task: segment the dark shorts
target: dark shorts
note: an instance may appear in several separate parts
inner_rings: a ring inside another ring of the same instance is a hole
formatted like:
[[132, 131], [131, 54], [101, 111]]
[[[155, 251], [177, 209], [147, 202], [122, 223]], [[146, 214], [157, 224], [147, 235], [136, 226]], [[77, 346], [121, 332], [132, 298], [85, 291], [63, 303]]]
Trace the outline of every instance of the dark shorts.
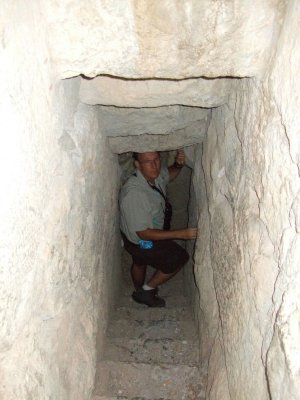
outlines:
[[132, 257], [134, 264], [143, 265], [149, 265], [163, 272], [168, 274], [176, 271], [178, 268], [183, 266], [188, 261], [189, 257], [188, 253], [179, 245], [175, 242], [171, 240], [167, 240], [155, 241], [152, 243], [154, 244], [152, 249], [142, 249], [137, 245], [131, 242], [122, 234], [123, 239], [125, 248]]

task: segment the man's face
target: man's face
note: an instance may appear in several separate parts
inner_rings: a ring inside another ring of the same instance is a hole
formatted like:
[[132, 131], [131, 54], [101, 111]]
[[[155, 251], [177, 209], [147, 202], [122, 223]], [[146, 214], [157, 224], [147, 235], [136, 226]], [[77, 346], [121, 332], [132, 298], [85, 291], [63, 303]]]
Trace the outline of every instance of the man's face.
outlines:
[[160, 157], [158, 152], [147, 152], [143, 153], [139, 153], [138, 155], [138, 159], [134, 163], [136, 167], [148, 181], [153, 182], [159, 175], [161, 167]]

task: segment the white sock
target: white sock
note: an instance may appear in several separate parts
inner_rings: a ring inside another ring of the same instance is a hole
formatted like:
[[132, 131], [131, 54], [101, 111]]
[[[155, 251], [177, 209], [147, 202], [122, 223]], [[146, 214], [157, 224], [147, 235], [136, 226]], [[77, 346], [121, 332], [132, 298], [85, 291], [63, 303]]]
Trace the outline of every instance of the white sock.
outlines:
[[144, 284], [142, 288], [147, 291], [151, 290], [155, 289], [151, 287], [146, 284]]

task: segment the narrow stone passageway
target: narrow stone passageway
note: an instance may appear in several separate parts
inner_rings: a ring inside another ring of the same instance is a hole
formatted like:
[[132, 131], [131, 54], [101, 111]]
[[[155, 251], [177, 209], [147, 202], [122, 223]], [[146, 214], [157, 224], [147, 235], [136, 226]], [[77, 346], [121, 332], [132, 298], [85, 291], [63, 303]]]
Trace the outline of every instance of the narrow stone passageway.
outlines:
[[136, 303], [131, 299], [132, 285], [129, 272], [131, 260], [124, 250], [122, 256], [123, 282], [116, 306], [112, 313], [106, 336], [103, 355], [98, 358], [95, 390], [93, 400], [131, 399], [150, 400], [205, 400], [205, 371], [199, 370], [199, 356], [198, 335], [190, 302], [184, 288], [184, 270], [160, 288], [160, 294], [166, 299], [166, 308], [150, 308]]
[[[0, 35], [0, 119], [1, 123], [0, 152], [0, 400], [300, 400], [300, 395], [300, 95], [299, 0], [210, 0], [102, 0], [31, 0], [3, 0]], [[133, 302], [129, 270], [131, 260], [124, 254], [121, 268], [119, 193], [134, 152], [167, 152], [166, 166], [178, 149], [184, 150], [187, 162], [170, 192], [189, 196], [188, 206], [179, 198], [172, 203], [174, 215], [184, 217], [170, 229], [187, 227], [197, 231], [197, 236], [185, 242], [190, 259], [183, 272], [158, 290], [168, 305], [163, 309], [151, 309]]]

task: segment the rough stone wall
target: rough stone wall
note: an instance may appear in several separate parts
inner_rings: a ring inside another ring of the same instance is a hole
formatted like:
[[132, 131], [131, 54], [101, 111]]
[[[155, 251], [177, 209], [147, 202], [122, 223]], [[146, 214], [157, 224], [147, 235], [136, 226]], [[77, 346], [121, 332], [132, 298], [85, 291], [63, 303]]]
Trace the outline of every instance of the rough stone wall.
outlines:
[[99, 318], [100, 331], [104, 333], [108, 310], [113, 292], [114, 270], [113, 266], [118, 256], [115, 239], [117, 226], [116, 213], [118, 181], [117, 162], [106, 147], [95, 108], [79, 104], [78, 97], [79, 86], [77, 81], [67, 80], [56, 84], [52, 74], [45, 36], [44, 25], [37, 2], [27, 2], [15, 1], [0, 5], [5, 18], [2, 33], [0, 111], [1, 130], [0, 163], [1, 184], [0, 231], [0, 381], [0, 398], [4, 400], [37, 399], [89, 399], [93, 386], [96, 358], [96, 333]]
[[300, 15], [300, 6], [298, 1], [290, 1], [279, 41], [272, 57], [267, 75], [262, 82], [255, 79], [244, 79], [236, 84], [236, 89], [227, 105], [213, 111], [211, 125], [203, 148], [202, 163], [202, 171], [198, 171], [195, 178], [199, 183], [203, 174], [205, 181], [205, 196], [201, 196], [199, 229], [200, 235], [197, 246], [195, 278], [200, 289], [200, 303], [199, 318], [202, 335], [201, 350], [208, 363], [208, 376], [207, 399], [213, 400], [240, 399], [298, 399], [300, 391], [300, 347], [299, 312], [300, 306], [299, 281], [300, 238], [299, 234], [300, 202], [300, 173], [299, 96], [295, 95], [300, 89], [297, 73], [300, 63], [300, 51], [297, 42], [297, 26]]

